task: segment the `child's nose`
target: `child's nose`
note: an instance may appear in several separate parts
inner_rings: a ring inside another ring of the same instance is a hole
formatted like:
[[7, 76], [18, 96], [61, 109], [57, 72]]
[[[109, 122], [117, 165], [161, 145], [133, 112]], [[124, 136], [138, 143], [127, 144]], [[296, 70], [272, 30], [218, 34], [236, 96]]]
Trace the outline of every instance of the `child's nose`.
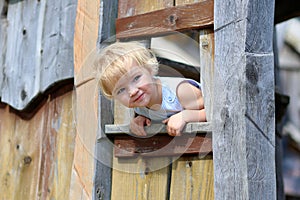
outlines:
[[131, 88], [129, 92], [130, 97], [132, 97], [137, 94], [138, 90], [137, 88]]

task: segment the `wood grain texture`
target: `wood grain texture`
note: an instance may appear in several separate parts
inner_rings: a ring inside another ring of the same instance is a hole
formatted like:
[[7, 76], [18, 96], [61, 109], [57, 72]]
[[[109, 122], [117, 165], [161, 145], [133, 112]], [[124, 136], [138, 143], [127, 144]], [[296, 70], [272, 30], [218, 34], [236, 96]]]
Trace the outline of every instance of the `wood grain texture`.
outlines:
[[[8, 4], [6, 20], [9, 22], [9, 25], [3, 34], [7, 46], [3, 49], [5, 50], [4, 71], [3, 78], [5, 79], [2, 89], [1, 100], [18, 110], [23, 110], [29, 107], [30, 105], [38, 96], [55, 83], [60, 82], [64, 80], [73, 78], [73, 43], [74, 25], [76, 6], [76, 0], [60, 1], [51, 2], [49, 1], [31, 1], [21, 1], [13, 2]], [[4, 22], [2, 27], [7, 26]], [[52, 16], [59, 16], [54, 18]]]
[[[91, 2], [87, 0], [78, 0], [77, 8], [76, 13], [75, 30], [74, 41], [74, 73], [76, 78], [81, 72], [80, 70], [86, 60], [87, 56], [94, 50], [96, 49], [96, 45], [98, 36], [97, 28], [99, 24], [99, 12], [100, 2], [96, 1]], [[76, 86], [79, 83], [75, 81]]]
[[95, 54], [98, 37], [98, 29], [99, 21], [100, 3], [103, 1], [96, 1], [78, 0], [76, 15], [74, 43], [74, 65], [76, 93], [76, 99], [75, 103], [76, 111], [76, 129], [77, 133], [75, 143], [74, 158], [72, 172], [70, 195], [70, 199], [92, 199], [94, 195], [94, 183], [95, 170], [96, 172], [95, 155], [96, 143], [98, 127], [98, 93], [97, 84], [95, 80], [95, 74], [92, 67], [93, 59]]
[[[190, 122], [184, 127], [183, 132], [185, 134], [190, 134], [210, 132], [212, 130], [212, 126], [210, 122]], [[109, 135], [118, 134], [125, 134], [123, 133], [131, 134], [130, 129], [128, 123], [129, 123], [128, 119], [128, 115], [125, 114], [125, 118], [126, 122], [123, 124], [106, 124], [105, 126], [105, 130], [106, 134], [111, 134]], [[151, 126], [147, 127], [145, 127], [145, 131], [146, 131], [148, 135], [154, 135], [158, 133], [167, 133], [167, 130], [165, 124], [152, 124]], [[126, 111], [128, 110], [123, 110], [123, 114], [128, 112]], [[122, 110], [119, 109], [120, 114]]]
[[[76, 99], [75, 103], [76, 109], [76, 130], [77, 134], [75, 143], [76, 143], [74, 154], [74, 161], [73, 170], [75, 170], [77, 175], [80, 180], [82, 191], [87, 194], [89, 198], [92, 198], [93, 183], [95, 155], [95, 144], [97, 136], [98, 119], [97, 114], [97, 96], [98, 94], [96, 80], [90, 81], [76, 88]], [[72, 177], [72, 185], [75, 184], [76, 186], [76, 179]]]
[[188, 29], [192, 29], [208, 27], [213, 25], [213, 1], [209, 0], [208, 1], [197, 3], [173, 7], [168, 8], [143, 14], [133, 16], [124, 18], [117, 19], [116, 24], [116, 34], [117, 38], [126, 38], [139, 37], [154, 36], [161, 34], [165, 34], [169, 32], [176, 31], [182, 31]]
[[[73, 91], [68, 93], [53, 100], [49, 107], [48, 124], [47, 128], [49, 133], [49, 138], [43, 140], [46, 142], [44, 143], [48, 145], [44, 154], [44, 155], [48, 154], [48, 157], [52, 158], [50, 154], [49, 149], [54, 149], [52, 146], [55, 144], [55, 151], [53, 151], [53, 160], [49, 160], [48, 165], [53, 166], [51, 168], [49, 177], [53, 177], [50, 182], [48, 188], [44, 192], [47, 194], [44, 196], [50, 196], [50, 198], [59, 199], [69, 199], [71, 180], [72, 167], [74, 155], [75, 139], [76, 132], [75, 127], [74, 121], [75, 119], [73, 103], [74, 94]], [[54, 143], [53, 137], [57, 137]], [[46, 155], [44, 160], [47, 160]]]
[[205, 29], [200, 31], [199, 43], [200, 55], [200, 68], [202, 91], [204, 99], [204, 104], [206, 112], [206, 115], [207, 121], [212, 123], [213, 118], [212, 114], [213, 110], [213, 90], [214, 78], [213, 80], [214, 72], [214, 35], [213, 30], [209, 29]]
[[114, 155], [119, 158], [126, 157], [135, 157], [139, 156], [146, 157], [157, 157], [189, 155], [207, 154], [212, 153], [212, 142], [210, 134], [200, 134], [198, 135], [185, 135], [178, 137], [173, 137], [166, 135], [158, 135], [147, 138], [137, 138], [133, 136], [124, 135], [116, 136], [114, 138], [114, 144], [115, 146], [114, 151]]
[[[3, 72], [4, 72], [5, 57], [7, 45], [7, 27], [8, 23], [7, 18], [7, 13], [8, 5], [7, 1], [1, 1], [0, 4], [0, 43], [0, 71]], [[0, 73], [0, 88], [2, 88], [4, 79], [5, 78], [4, 73]], [[2, 90], [0, 90], [0, 98], [1, 96]]]
[[69, 199], [71, 172], [74, 148], [75, 128], [74, 129], [72, 110], [72, 91], [51, 101], [49, 96], [49, 102], [41, 108], [31, 120], [25, 120], [10, 112], [8, 107], [0, 110], [0, 120], [1, 146], [6, 148], [1, 149], [0, 154], [0, 159], [1, 167], [0, 174], [1, 182], [0, 191], [3, 195], [0, 198], [7, 199]]
[[18, 151], [17, 147], [18, 143], [15, 139], [14, 135], [15, 130], [16, 116], [9, 112], [9, 107], [7, 106], [0, 110], [0, 141], [1, 145], [0, 152], [0, 176], [1, 180], [0, 185], [1, 199], [14, 199], [15, 191], [17, 186], [18, 188], [18, 183], [15, 181], [18, 180], [18, 174], [15, 172], [18, 168], [18, 162], [22, 163], [22, 157], [18, 155]]
[[213, 140], [215, 184], [215, 199], [276, 199], [275, 158], [275, 125], [274, 92], [274, 67], [272, 46], [274, 6], [274, 1], [261, 2], [254, 0], [245, 2], [237, 1], [215, 1], [215, 19], [214, 23], [215, 51], [214, 92], [213, 117], [214, 121], [213, 130]]
[[142, 158], [133, 159], [119, 160], [115, 158], [113, 167], [112, 188], [112, 200], [163, 200], [167, 199], [168, 193], [168, 184], [169, 168], [167, 167], [170, 162], [170, 158], [156, 158], [140, 159]]
[[202, 199], [209, 200], [214, 200], [214, 182], [213, 175], [214, 177], [213, 168], [213, 160], [211, 155], [208, 155], [204, 157], [183, 157], [177, 160], [172, 166], [172, 172], [170, 194], [170, 200], [185, 199], [198, 200]]
[[198, 2], [202, 2], [206, 0], [175, 0], [175, 6], [189, 4]]
[[122, 18], [132, 16], [141, 14], [149, 12], [166, 8], [174, 6], [173, 5], [173, 0], [156, 0], [158, 1], [146, 0], [142, 1], [138, 0], [119, 0], [118, 4], [119, 4], [118, 18]]

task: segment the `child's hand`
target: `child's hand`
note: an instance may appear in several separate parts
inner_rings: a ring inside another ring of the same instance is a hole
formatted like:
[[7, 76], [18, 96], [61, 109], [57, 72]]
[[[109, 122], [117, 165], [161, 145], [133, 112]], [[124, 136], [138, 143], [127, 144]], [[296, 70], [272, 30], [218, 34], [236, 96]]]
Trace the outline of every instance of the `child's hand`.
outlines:
[[139, 116], [135, 117], [132, 121], [131, 119], [130, 125], [130, 128], [131, 132], [135, 134], [135, 135], [142, 136], [146, 136], [147, 134], [144, 129], [144, 127], [145, 125], [150, 126], [151, 124], [151, 120], [143, 116]]
[[174, 115], [169, 118], [162, 121], [162, 123], [168, 124], [167, 125], [167, 130], [169, 135], [172, 136], [180, 136], [182, 130], [186, 124], [186, 123], [183, 118], [182, 113], [183, 112], [181, 112]]

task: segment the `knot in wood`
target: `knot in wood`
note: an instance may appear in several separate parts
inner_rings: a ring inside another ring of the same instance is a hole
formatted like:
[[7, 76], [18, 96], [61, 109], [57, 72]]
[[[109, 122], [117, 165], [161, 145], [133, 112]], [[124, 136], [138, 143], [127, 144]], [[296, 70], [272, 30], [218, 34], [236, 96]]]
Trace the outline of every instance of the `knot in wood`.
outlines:
[[27, 33], [27, 31], [25, 27], [24, 27], [22, 31], [23, 36], [25, 36]]
[[25, 156], [23, 161], [24, 161], [25, 166], [26, 165], [29, 165], [31, 163], [32, 159], [30, 156]]
[[104, 199], [104, 195], [103, 188], [101, 189], [99, 186], [96, 191], [97, 197], [98, 200], [103, 200]]
[[167, 19], [168, 25], [173, 26], [177, 25], [176, 24], [176, 20], [177, 22], [178, 18], [176, 14], [172, 14], [170, 15], [169, 15]]
[[21, 95], [21, 100], [24, 101], [25, 100], [27, 96], [27, 92], [23, 89], [21, 92], [20, 97]]

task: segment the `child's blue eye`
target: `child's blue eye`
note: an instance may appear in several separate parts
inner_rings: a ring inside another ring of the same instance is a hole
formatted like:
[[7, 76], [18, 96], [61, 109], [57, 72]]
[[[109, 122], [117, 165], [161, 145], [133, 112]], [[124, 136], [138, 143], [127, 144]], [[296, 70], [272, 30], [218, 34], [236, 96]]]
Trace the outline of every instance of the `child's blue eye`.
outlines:
[[117, 91], [117, 95], [118, 95], [125, 91], [125, 88], [121, 88]]
[[138, 81], [140, 79], [141, 75], [138, 75], [134, 77], [133, 81]]

